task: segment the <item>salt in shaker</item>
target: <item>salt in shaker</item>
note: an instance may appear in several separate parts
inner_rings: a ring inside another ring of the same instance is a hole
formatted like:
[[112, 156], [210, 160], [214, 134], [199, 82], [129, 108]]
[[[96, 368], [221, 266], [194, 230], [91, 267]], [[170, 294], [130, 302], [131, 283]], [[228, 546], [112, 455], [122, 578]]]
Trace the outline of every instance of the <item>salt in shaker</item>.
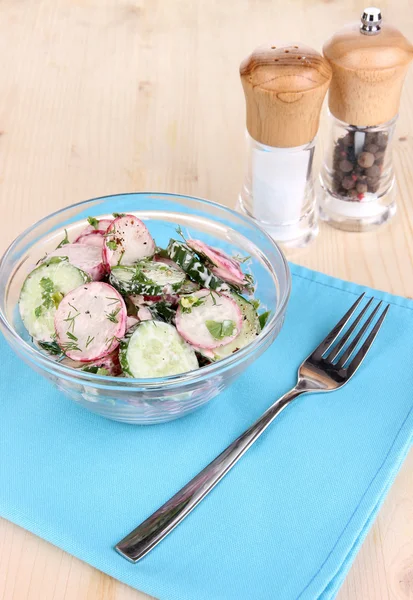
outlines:
[[339, 229], [351, 231], [365, 231], [376, 227], [389, 220], [396, 210], [394, 176], [391, 154], [391, 146], [404, 78], [413, 55], [413, 47], [397, 29], [382, 21], [380, 9], [373, 7], [365, 9], [360, 22], [345, 27], [332, 36], [324, 45], [323, 52], [332, 67], [333, 75], [329, 91], [329, 105], [331, 134], [320, 176], [322, 191], [320, 198], [320, 217]]
[[301, 44], [270, 43], [255, 50], [241, 63], [240, 73], [246, 101], [248, 164], [245, 180], [240, 194], [238, 208], [259, 222], [275, 240], [289, 246], [303, 246], [313, 239], [318, 231], [312, 170], [316, 134], [318, 130], [320, 111], [331, 77], [331, 69], [328, 62], [315, 50]]

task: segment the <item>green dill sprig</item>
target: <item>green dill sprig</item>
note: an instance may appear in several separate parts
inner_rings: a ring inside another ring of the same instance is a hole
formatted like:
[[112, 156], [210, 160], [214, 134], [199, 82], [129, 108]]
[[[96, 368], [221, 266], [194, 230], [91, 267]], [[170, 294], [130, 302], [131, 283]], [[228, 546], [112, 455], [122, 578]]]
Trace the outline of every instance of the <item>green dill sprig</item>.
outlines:
[[232, 259], [241, 264], [245, 263], [251, 259], [251, 255], [247, 256], [243, 257], [243, 256], [237, 254], [232, 256]]
[[114, 301], [110, 303], [109, 306], [111, 306], [116, 303], [120, 303], [121, 302], [120, 299], [112, 297], [106, 297], [107, 300], [110, 300]]
[[92, 337], [88, 336], [86, 343], [86, 350], [91, 343], [92, 343], [95, 338], [94, 336]]
[[110, 321], [114, 323], [118, 323], [118, 319], [117, 316], [119, 313], [121, 309], [121, 307], [117, 307], [119, 308], [115, 309], [110, 313], [106, 313], [106, 318]]
[[187, 241], [185, 236], [180, 225], [178, 225], [178, 228], [177, 226], [176, 231], [181, 238], [182, 236], [182, 238], [185, 242], [186, 244], [186, 240]]
[[65, 245], [70, 243], [68, 238], [68, 234], [66, 229], [64, 229], [65, 235], [65, 236], [59, 244], [56, 249], [58, 249]]

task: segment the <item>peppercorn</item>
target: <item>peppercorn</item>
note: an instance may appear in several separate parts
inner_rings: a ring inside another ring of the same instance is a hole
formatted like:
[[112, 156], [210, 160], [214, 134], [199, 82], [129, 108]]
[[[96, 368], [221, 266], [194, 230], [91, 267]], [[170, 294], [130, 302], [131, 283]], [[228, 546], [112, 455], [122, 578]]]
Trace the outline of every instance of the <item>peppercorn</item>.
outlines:
[[351, 172], [353, 168], [353, 167], [352, 163], [348, 160], [345, 159], [340, 161], [339, 166], [340, 170], [344, 172], [345, 173]]
[[342, 181], [342, 186], [345, 190], [349, 190], [355, 187], [356, 183], [354, 179], [350, 176], [345, 176]]
[[359, 154], [358, 161], [357, 161], [360, 166], [367, 169], [373, 166], [374, 165], [375, 157], [373, 153], [367, 152], [363, 152]]
[[380, 167], [376, 165], [373, 164], [373, 165], [366, 169], [366, 175], [369, 177], [374, 177], [378, 178], [380, 175]]
[[363, 194], [367, 192], [368, 190], [368, 186], [366, 183], [360, 182], [359, 182], [356, 187], [357, 191], [359, 194]]

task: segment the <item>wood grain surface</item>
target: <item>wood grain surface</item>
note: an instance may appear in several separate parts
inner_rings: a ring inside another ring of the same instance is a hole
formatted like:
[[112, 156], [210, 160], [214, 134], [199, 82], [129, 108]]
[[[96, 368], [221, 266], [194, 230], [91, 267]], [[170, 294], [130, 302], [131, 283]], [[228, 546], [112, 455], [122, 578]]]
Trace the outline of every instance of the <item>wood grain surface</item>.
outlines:
[[[0, 209], [2, 217], [0, 252], [23, 229], [51, 211], [80, 200], [109, 193], [148, 190], [190, 193], [234, 206], [242, 182], [245, 156], [244, 141], [245, 112], [244, 97], [239, 78], [239, 62], [257, 46], [275, 38], [295, 39], [320, 51], [325, 40], [345, 23], [357, 18], [364, 6], [361, 0], [137, 0], [0, 0]], [[406, 77], [393, 156], [399, 185], [397, 217], [384, 229], [366, 234], [343, 233], [324, 226], [312, 247], [288, 253], [291, 260], [319, 271], [413, 298], [413, 72]], [[123, 585], [4, 520], [0, 522], [0, 600], [141, 600], [147, 597]], [[413, 600], [413, 454], [409, 455], [338, 596], [339, 600]], [[383, 0], [380, 5], [384, 16], [413, 40], [413, 4], [407, 0]], [[318, 150], [320, 160], [326, 133], [326, 117], [323, 113]]]

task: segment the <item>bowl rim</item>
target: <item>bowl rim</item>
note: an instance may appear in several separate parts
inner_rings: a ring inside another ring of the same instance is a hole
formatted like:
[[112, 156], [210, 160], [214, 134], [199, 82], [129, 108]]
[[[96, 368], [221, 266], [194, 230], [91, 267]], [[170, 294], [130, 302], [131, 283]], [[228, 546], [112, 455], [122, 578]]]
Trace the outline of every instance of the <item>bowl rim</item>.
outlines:
[[43, 217], [27, 228], [12, 241], [0, 259], [0, 276], [3, 267], [8, 257], [15, 247], [38, 226], [68, 210], [79, 207], [85, 207], [97, 201], [124, 196], [164, 196], [174, 198], [184, 198], [215, 207], [245, 221], [263, 234], [275, 249], [281, 259], [286, 279], [286, 285], [283, 296], [277, 305], [273, 315], [263, 331], [251, 343], [225, 358], [198, 369], [184, 373], [162, 377], [142, 379], [129, 377], [123, 378], [88, 373], [62, 364], [54, 360], [21, 338], [15, 329], [8, 320], [0, 306], [0, 322], [23, 349], [29, 355], [30, 359], [41, 363], [42, 367], [55, 371], [66, 379], [74, 379], [96, 384], [100, 388], [113, 389], [117, 385], [123, 389], [129, 385], [134, 388], [140, 387], [149, 389], [154, 387], [179, 385], [212, 375], [231, 366], [235, 363], [241, 363], [270, 337], [280, 317], [284, 312], [290, 297], [292, 281], [291, 274], [287, 259], [279, 246], [271, 236], [253, 219], [247, 215], [238, 212], [220, 203], [195, 196], [169, 192], [140, 191], [111, 194], [90, 198], [61, 208]]

